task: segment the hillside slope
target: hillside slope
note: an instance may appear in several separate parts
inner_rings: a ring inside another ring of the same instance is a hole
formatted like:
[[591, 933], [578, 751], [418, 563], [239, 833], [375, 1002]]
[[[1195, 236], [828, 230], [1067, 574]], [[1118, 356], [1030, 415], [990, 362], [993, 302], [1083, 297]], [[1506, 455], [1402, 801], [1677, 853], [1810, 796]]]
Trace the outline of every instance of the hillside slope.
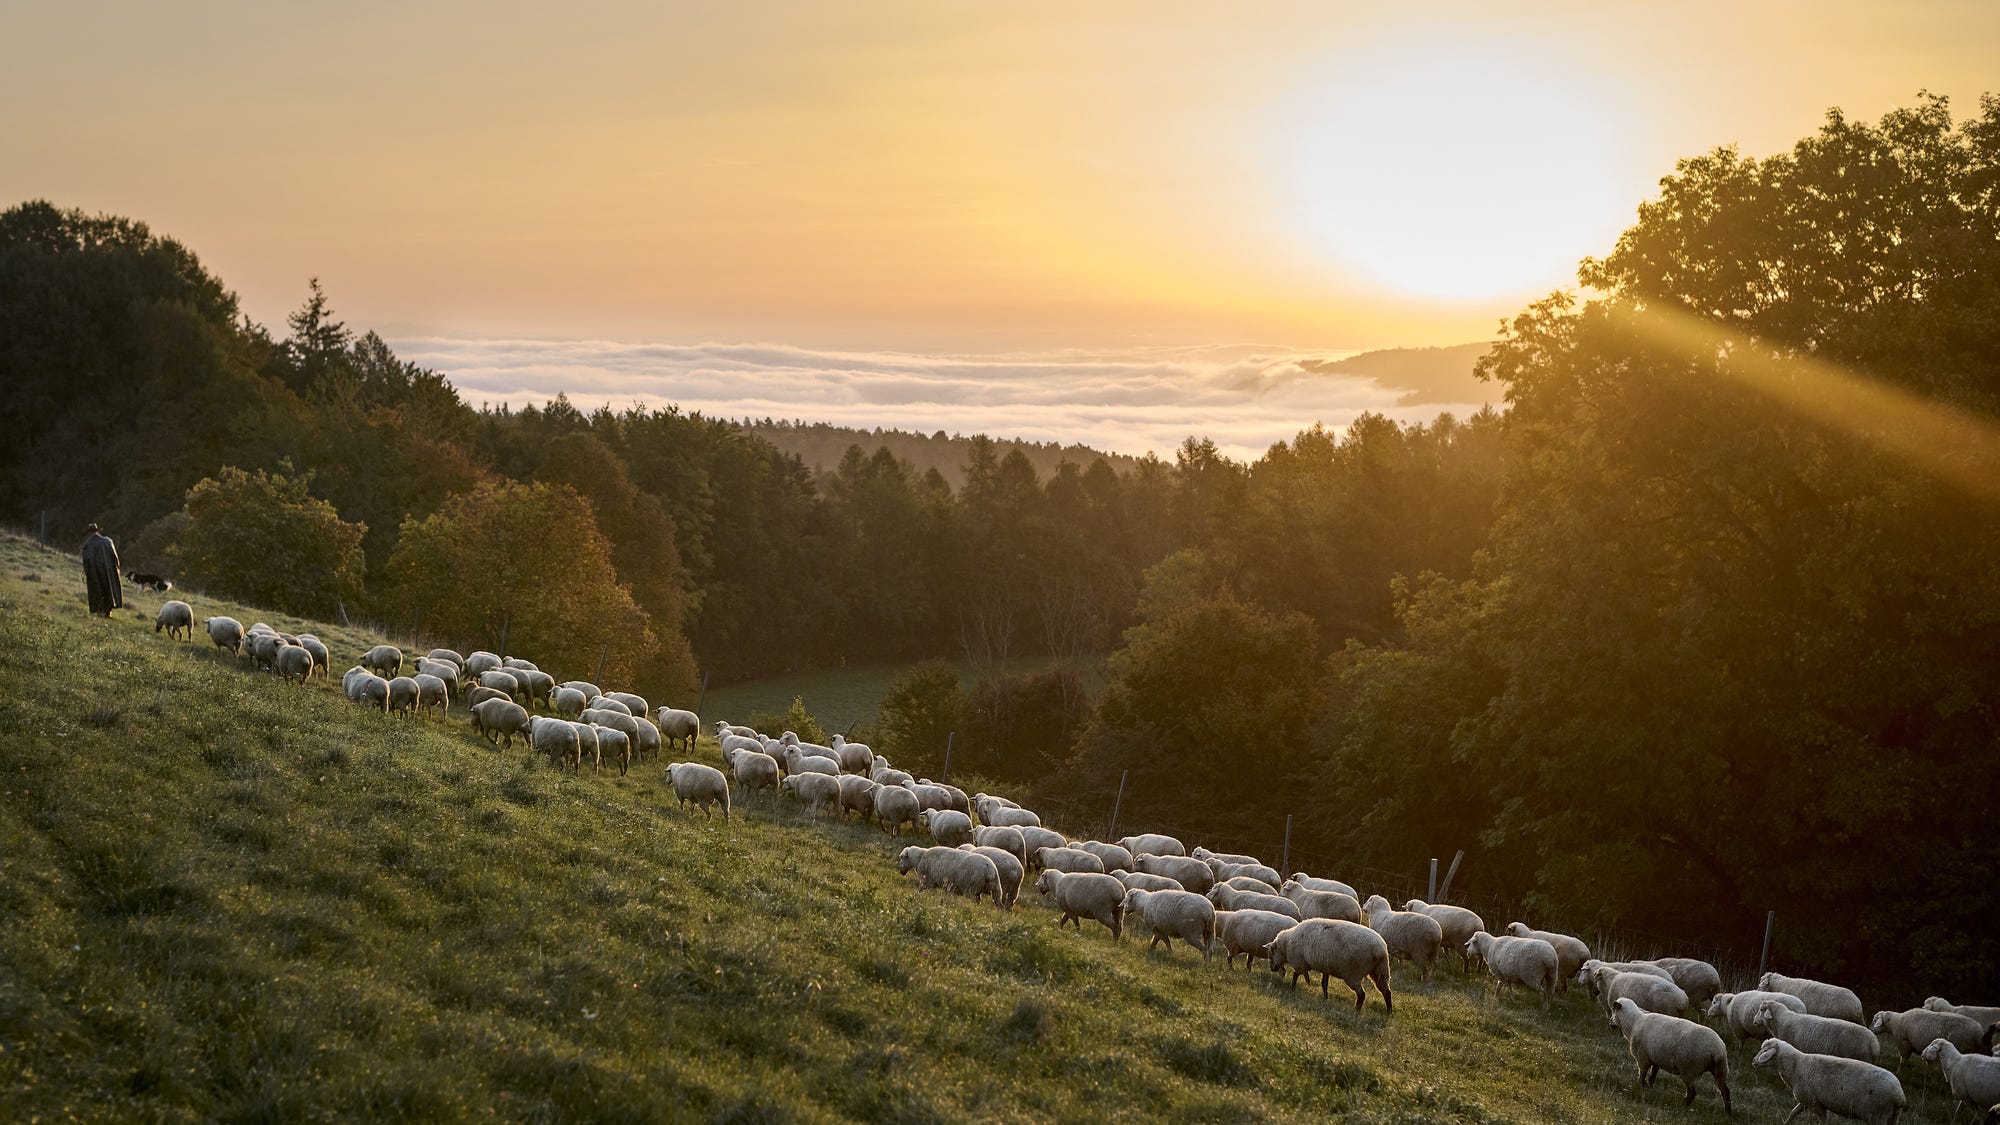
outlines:
[[[1276, 977], [1113, 942], [1101, 927], [1059, 932], [1031, 890], [1013, 914], [914, 891], [894, 870], [897, 842], [857, 825], [814, 825], [768, 796], [740, 802], [730, 824], [675, 809], [657, 766], [570, 778], [514, 749], [491, 750], [462, 724], [393, 719], [346, 704], [333, 685], [275, 683], [215, 651], [152, 633], [153, 594], [104, 621], [84, 616], [75, 559], [0, 539], [0, 941], [0, 1120], [635, 1120], [1281, 1120], [1543, 1122], [1683, 1120], [1672, 1080], [1640, 1094], [1619, 1041], [1575, 994], [1547, 1015], [1517, 998], [1497, 1003], [1448, 971], [1421, 983], [1399, 963], [1395, 1015], [1284, 989]], [[1738, 1116], [1774, 1121], [1791, 1102], [1735, 1051]], [[1943, 1119], [1935, 1074], [1909, 1067], [1915, 1107]], [[323, 628], [342, 667], [369, 637]], [[256, 610], [200, 598], [195, 609], [258, 619]], [[1706, 1085], [1693, 1117], [1725, 1119]]]

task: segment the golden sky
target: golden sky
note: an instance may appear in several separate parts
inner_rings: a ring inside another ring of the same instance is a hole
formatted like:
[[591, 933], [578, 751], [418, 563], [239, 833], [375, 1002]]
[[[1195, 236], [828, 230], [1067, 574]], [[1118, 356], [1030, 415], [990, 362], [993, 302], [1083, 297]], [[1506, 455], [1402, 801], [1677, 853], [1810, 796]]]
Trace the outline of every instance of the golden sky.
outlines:
[[349, 323], [401, 334], [782, 342], [807, 346], [992, 351], [1070, 346], [1239, 344], [1348, 348], [1478, 340], [1529, 298], [1570, 281], [1577, 256], [1602, 252], [1675, 158], [1732, 142], [1757, 155], [1789, 147], [1835, 105], [1870, 119], [1928, 87], [1967, 111], [2000, 82], [2000, 2], [1854, 3], [1259, 4], [719, 3], [106, 5], [0, 2], [0, 204], [31, 198], [138, 217], [190, 244], [264, 322], [277, 325], [317, 274]]

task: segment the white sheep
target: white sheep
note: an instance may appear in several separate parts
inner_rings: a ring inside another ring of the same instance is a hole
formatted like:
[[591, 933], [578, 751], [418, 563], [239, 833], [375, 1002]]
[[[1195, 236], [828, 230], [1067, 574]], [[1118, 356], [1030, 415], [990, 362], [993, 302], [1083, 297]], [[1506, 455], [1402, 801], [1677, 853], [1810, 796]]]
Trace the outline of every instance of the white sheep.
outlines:
[[1329, 979], [1340, 979], [1354, 992], [1357, 1015], [1363, 1008], [1366, 999], [1365, 982], [1372, 980], [1384, 1000], [1385, 1012], [1393, 1012], [1390, 951], [1382, 936], [1367, 926], [1331, 919], [1314, 919], [1301, 922], [1275, 935], [1269, 947], [1269, 969], [1276, 974], [1291, 969], [1291, 985], [1294, 989], [1302, 975], [1310, 982], [1311, 972], [1320, 972], [1323, 998], [1330, 999]]
[[903, 786], [918, 796], [920, 807], [927, 810], [952, 811], [952, 792], [944, 787], [918, 780]]
[[1156, 890], [1181, 890], [1185, 889], [1177, 881], [1170, 878], [1135, 871], [1121, 873], [1116, 876], [1129, 889]]
[[1445, 904], [1433, 904], [1414, 898], [1406, 902], [1404, 909], [1428, 915], [1438, 922], [1442, 930], [1444, 947], [1459, 952], [1462, 970], [1469, 972], [1470, 963], [1467, 945], [1473, 934], [1486, 930], [1485, 920], [1479, 914], [1466, 908]]
[[1767, 1036], [1781, 1039], [1809, 1054], [1834, 1055], [1871, 1063], [1876, 1061], [1881, 1046], [1876, 1034], [1870, 1029], [1851, 1022], [1794, 1011], [1776, 1000], [1767, 1000], [1758, 1006], [1752, 1023]]
[[[875, 806], [874, 797], [878, 785], [868, 778], [844, 774], [837, 778], [841, 794], [840, 801], [843, 819], [846, 811], [858, 812], [865, 824], [873, 818]], [[739, 746], [733, 753], [750, 753], [747, 749]]]
[[600, 755], [618, 762], [621, 776], [626, 774], [632, 762], [632, 743], [630, 737], [623, 731], [591, 723], [590, 728], [598, 742]]
[[[1608, 967], [1621, 972], [1632, 972], [1652, 976], [1663, 981], [1672, 982], [1672, 974], [1667, 970], [1649, 962], [1608, 962], [1592, 958], [1585, 961], [1579, 969], [1576, 979], [1584, 984], [1592, 1000], [1601, 998], [1598, 969]], [[1609, 1003], [1605, 1002], [1605, 1008], [1609, 1012]]]
[[633, 753], [637, 755], [643, 745], [641, 738], [643, 721], [619, 711], [597, 708], [587, 708], [576, 717], [579, 721], [619, 731], [627, 737]]
[[481, 650], [467, 654], [462, 666], [468, 677], [475, 677], [487, 671], [500, 669], [504, 667], [500, 657], [493, 653]]
[[1054, 870], [1066, 873], [1105, 873], [1103, 863], [1094, 854], [1070, 847], [1042, 847], [1034, 855], [1034, 865], [1044, 870]]
[[700, 732], [700, 719], [694, 712], [679, 708], [668, 708], [662, 707], [655, 710], [650, 717], [672, 748], [692, 752]]
[[726, 825], [730, 821], [731, 805], [727, 779], [718, 769], [701, 763], [678, 762], [667, 765], [666, 773], [683, 810], [690, 801], [701, 805], [705, 819], [709, 818], [711, 805], [720, 804]]
[[513, 657], [502, 657], [502, 666], [507, 669], [538, 670], [538, 666], [533, 662], [523, 658]]
[[210, 617], [204, 621], [204, 628], [216, 647], [229, 649], [233, 655], [240, 655], [245, 633], [243, 626], [233, 618], [225, 616]]
[[1187, 856], [1187, 849], [1178, 838], [1161, 834], [1140, 834], [1122, 838], [1116, 842], [1122, 847], [1126, 848], [1136, 859], [1141, 853], [1162, 856]]
[[255, 667], [262, 669], [275, 668], [278, 652], [287, 646], [286, 641], [274, 632], [250, 633], [245, 640], [245, 648], [250, 653]]
[[449, 662], [426, 657], [418, 657], [415, 662], [416, 673], [429, 675], [453, 683], [462, 683], [462, 667]]
[[650, 754], [657, 760], [660, 754], [661, 740], [661, 731], [650, 718], [635, 716], [634, 721], [636, 732], [633, 749], [635, 756]]
[[1162, 875], [1180, 882], [1185, 890], [1198, 895], [1205, 894], [1215, 883], [1214, 873], [1204, 862], [1189, 857], [1135, 852], [1135, 868], [1149, 874]]
[[1691, 1003], [1697, 1006], [1705, 1005], [1709, 999], [1721, 991], [1721, 979], [1719, 971], [1712, 964], [1699, 959], [1680, 957], [1662, 957], [1646, 962], [1670, 972], [1675, 984], [1688, 994]]
[[523, 694], [521, 682], [510, 670], [492, 669], [478, 674], [474, 680], [477, 685], [502, 692], [512, 698]]
[[982, 822], [995, 826], [1006, 826], [1021, 827], [1042, 825], [1040, 818], [1034, 811], [1018, 808], [998, 807], [981, 816]]
[[465, 692], [465, 700], [469, 710], [490, 699], [499, 699], [511, 701], [512, 697], [509, 693], [479, 685], [474, 685]]
[[1024, 845], [1024, 862], [1033, 868], [1036, 853], [1043, 848], [1067, 846], [1067, 839], [1060, 833], [1042, 826], [1019, 826], [1014, 828], [1022, 837]]
[[585, 709], [587, 698], [579, 690], [568, 688], [558, 688], [551, 694], [551, 709], [558, 715], [570, 718], [579, 717]]
[[1285, 914], [1260, 909], [1239, 909], [1216, 911], [1217, 936], [1227, 956], [1226, 964], [1233, 968], [1234, 956], [1245, 955], [1247, 971], [1255, 972], [1257, 958], [1267, 955], [1271, 941], [1280, 933], [1298, 924], [1298, 919]]
[[1190, 857], [1207, 861], [1214, 859], [1233, 864], [1262, 865], [1262, 861], [1257, 857], [1240, 853], [1230, 853], [1214, 851], [1202, 846], [1196, 846], [1188, 852]]
[[313, 655], [315, 669], [324, 678], [330, 677], [330, 668], [331, 654], [326, 645], [315, 636], [308, 634], [299, 634], [296, 642]]
[[1721, 1016], [1729, 1030], [1741, 1041], [1761, 1040], [1766, 1036], [1757, 1020], [1758, 1011], [1766, 1000], [1773, 1001], [1799, 1013], [1806, 1013], [1805, 1003], [1792, 994], [1752, 990], [1737, 993], [1720, 993], [1710, 999], [1706, 1007], [1706, 1018], [1713, 1020]]
[[356, 682], [351, 698], [356, 702], [382, 711], [386, 714], [389, 702], [389, 685], [387, 681], [378, 676], [371, 674]]
[[1512, 985], [1521, 985], [1541, 994], [1543, 1008], [1548, 1009], [1554, 995], [1559, 973], [1559, 960], [1553, 947], [1539, 939], [1492, 935], [1481, 929], [1469, 936], [1462, 948], [1469, 960], [1478, 960], [1498, 982], [1498, 992], [1504, 994]]
[[1254, 891], [1259, 893], [1276, 894], [1281, 894], [1279, 887], [1268, 883], [1263, 880], [1247, 876], [1233, 876], [1223, 881], [1222, 885], [1230, 886], [1240, 890]]
[[573, 762], [580, 768], [581, 752], [581, 738], [575, 727], [566, 721], [542, 716], [529, 717], [527, 725], [528, 742], [531, 748], [548, 756], [558, 768]]
[[1123, 883], [1108, 874], [1085, 872], [1069, 873], [1058, 870], [1044, 870], [1037, 878], [1035, 888], [1055, 904], [1059, 910], [1058, 927], [1072, 922], [1081, 933], [1081, 919], [1088, 916], [1110, 929], [1116, 941], [1122, 941], [1123, 923], [1129, 912], [1127, 892]]
[[510, 747], [514, 733], [528, 733], [529, 716], [525, 709], [508, 698], [492, 698], [473, 704], [471, 708], [470, 724], [490, 743], [497, 743], [499, 734], [505, 736], [505, 745]]
[[716, 726], [719, 740], [724, 734], [731, 734], [753, 738], [760, 738], [759, 733], [753, 728], [741, 725], [731, 724], [724, 720], [718, 720]]
[[1943, 1012], [1922, 1008], [1877, 1012], [1868, 1026], [1874, 1033], [1886, 1035], [1899, 1051], [1898, 1063], [1921, 1051], [1935, 1039], [1946, 1039], [1962, 1052], [1971, 1054], [1983, 1051], [1987, 1029], [1971, 1018], [1954, 1012]]
[[1638, 1071], [1641, 1087], [1650, 1086], [1662, 1070], [1680, 1077], [1687, 1091], [1683, 1106], [1691, 1106], [1696, 1095], [1695, 1082], [1706, 1073], [1716, 1082], [1727, 1113], [1733, 1113], [1728, 1078], [1727, 1052], [1721, 1037], [1710, 1027], [1674, 1016], [1646, 1011], [1628, 999], [1619, 999], [1611, 1013], [1611, 1022], [1625, 1038]]
[[[954, 893], [973, 898], [976, 904], [983, 895], [991, 894], [996, 907], [1004, 908], [1003, 896], [997, 867], [992, 860], [976, 852], [965, 852], [952, 847], [925, 847], [913, 845], [902, 850], [898, 861], [900, 873], [917, 872], [919, 889], [941, 886]], [[886, 787], [879, 792], [889, 792], [895, 787]]]
[[829, 759], [805, 754], [798, 746], [787, 746], [785, 750], [785, 764], [787, 773], [792, 774], [815, 773], [836, 778], [840, 772], [838, 765]]
[[[586, 701], [604, 695], [597, 685], [586, 681], [564, 681], [557, 687], [578, 691], [583, 695]], [[467, 670], [469, 674], [472, 670], [468, 665]]]
[[552, 694], [556, 686], [552, 676], [533, 668], [517, 668], [510, 670], [520, 684], [526, 704], [531, 706], [538, 701], [542, 703], [546, 709], [552, 709]]
[[647, 700], [640, 696], [627, 692], [611, 692], [605, 693], [607, 698], [614, 699], [622, 704], [636, 717], [651, 717], [651, 708]]
[[[894, 836], [900, 835], [900, 827], [907, 822], [915, 830], [918, 826], [921, 809], [915, 794], [899, 786], [878, 785], [873, 793], [873, 809], [875, 818]], [[835, 778], [833, 785], [839, 786], [837, 769], [833, 774], [802, 773], [793, 775], [800, 778], [826, 776]]]
[[578, 738], [578, 755], [576, 759], [575, 771], [580, 772], [581, 765], [585, 760], [591, 763], [595, 772], [601, 772], [603, 767], [603, 758], [602, 745], [598, 735], [598, 731], [610, 729], [583, 722], [557, 719], [553, 721], [566, 722], [576, 731]]
[[795, 773], [778, 784], [778, 793], [781, 797], [787, 793], [797, 798], [816, 822], [820, 818], [820, 809], [840, 809], [840, 783], [827, 773]]
[[1010, 853], [1026, 867], [1028, 852], [1020, 829], [1006, 826], [982, 826], [974, 828], [972, 841], [975, 846], [997, 848]]
[[1804, 1053], [1785, 1041], [1766, 1038], [1753, 1059], [1754, 1067], [1775, 1069], [1798, 1103], [1786, 1120], [1805, 1110], [1813, 1110], [1823, 1119], [1827, 1112], [1876, 1125], [1892, 1125], [1908, 1101], [1897, 1076], [1878, 1066], [1848, 1058]]
[[1131, 853], [1120, 845], [1091, 840], [1073, 845], [1098, 857], [1107, 873], [1132, 870], [1135, 861]]
[[418, 688], [418, 706], [420, 710], [430, 710], [434, 707], [441, 716], [448, 708], [450, 703], [450, 694], [448, 682], [437, 676], [425, 673], [420, 673], [413, 678]]
[[1203, 895], [1187, 891], [1167, 891], [1127, 890], [1124, 895], [1127, 916], [1137, 913], [1152, 935], [1148, 950], [1164, 941], [1170, 954], [1172, 938], [1178, 937], [1188, 944], [1200, 948], [1205, 961], [1211, 954], [1215, 930], [1215, 906]]
[[958, 845], [959, 850], [982, 855], [994, 863], [999, 875], [1003, 907], [1011, 911], [1017, 899], [1024, 877], [1025, 869], [1018, 857], [1001, 848], [968, 844]]
[[1433, 971], [1436, 958], [1443, 945], [1443, 933], [1441, 925], [1427, 914], [1407, 911], [1396, 911], [1384, 897], [1378, 894], [1371, 896], [1361, 905], [1367, 925], [1382, 935], [1392, 955], [1413, 961], [1422, 979], [1428, 979]]
[[[1006, 807], [1019, 808], [1018, 804], [1010, 799], [993, 794], [980, 792], [972, 795], [976, 807], [989, 802], [998, 807]], [[887, 766], [887, 759], [878, 755], [878, 759]]]
[[463, 669], [466, 660], [465, 656], [454, 650], [443, 648], [435, 648], [426, 653], [426, 658], [434, 660], [448, 660]]
[[905, 785], [914, 781], [913, 776], [907, 772], [890, 768], [886, 759], [878, 757], [871, 768], [869, 776], [880, 784], [891, 785]]
[[192, 643], [193, 619], [193, 610], [187, 602], [179, 600], [170, 600], [162, 604], [156, 615], [155, 629], [156, 633], [166, 630], [170, 639], [184, 639]]
[[725, 733], [718, 738], [718, 749], [725, 754], [735, 749], [743, 749], [770, 754], [776, 760], [781, 760], [782, 747], [775, 753], [771, 753], [770, 747], [762, 740], [758, 738]]
[[1954, 1097], [1979, 1109], [2000, 1102], [2000, 1057], [1962, 1051], [1948, 1039], [1940, 1038], [1932, 1041], [1922, 1052], [1923, 1060], [1939, 1066]]
[[1760, 977], [1759, 990], [1783, 992], [1799, 996], [1805, 1002], [1807, 1013], [1846, 1020], [1859, 1024], [1865, 1023], [1864, 1009], [1857, 994], [1846, 988], [1805, 978], [1788, 977], [1774, 972], [1766, 972]]
[[1508, 934], [1517, 937], [1533, 937], [1547, 942], [1557, 951], [1559, 959], [1559, 990], [1566, 991], [1570, 980], [1578, 973], [1584, 961], [1591, 959], [1592, 955], [1588, 945], [1574, 936], [1548, 931], [1532, 929], [1524, 923], [1514, 922], [1507, 927]]
[[839, 764], [844, 771], [866, 774], [871, 772], [874, 755], [871, 748], [864, 744], [847, 742], [843, 735], [836, 734], [831, 737], [831, 747]]
[[[310, 677], [315, 662], [310, 651], [298, 645], [281, 645], [275, 655], [274, 670], [279, 676], [297, 679], [302, 682]], [[413, 705], [415, 700], [414, 682], [405, 677], [399, 677], [390, 684], [390, 709], [395, 709], [401, 700], [399, 684], [409, 686], [409, 702]]]
[[[611, 710], [629, 715], [633, 714], [630, 707], [620, 700], [602, 694], [590, 697], [586, 705], [588, 709]], [[501, 674], [511, 677], [512, 673], [506, 670], [500, 670]]]
[[1287, 881], [1296, 883], [1308, 890], [1329, 891], [1344, 894], [1360, 903], [1362, 897], [1352, 886], [1335, 879], [1313, 877], [1303, 872], [1294, 872]]
[[1304, 917], [1298, 905], [1289, 899], [1280, 896], [1251, 891], [1240, 890], [1225, 883], [1219, 883], [1209, 888], [1205, 895], [1218, 909], [1235, 910], [1259, 910], [1284, 915], [1299, 921]]
[[1223, 882], [1236, 877], [1247, 877], [1254, 878], [1272, 887], [1277, 887], [1282, 883], [1282, 879], [1274, 869], [1260, 863], [1233, 863], [1218, 857], [1210, 857], [1202, 860], [1209, 866], [1217, 881]]
[[763, 752], [745, 748], [733, 751], [724, 761], [731, 766], [737, 781], [746, 793], [758, 789], [767, 788], [777, 791], [779, 784], [780, 770], [777, 761]]
[[1931, 996], [1925, 1000], [1923, 1007], [1930, 1010], [1955, 1012], [1973, 1019], [1984, 1026], [1990, 1027], [1996, 1023], [2000, 1023], [2000, 1007], [1968, 1005], [1957, 1005], [1940, 996]]
[[399, 673], [403, 660], [403, 653], [393, 645], [376, 645], [367, 651], [359, 661], [362, 665], [390, 677]]
[[954, 847], [976, 841], [971, 818], [955, 810], [930, 808], [923, 808], [918, 815], [918, 821], [930, 834], [936, 843]]
[[1601, 963], [1597, 968], [1597, 994], [1608, 1014], [1620, 1000], [1629, 1000], [1647, 1011], [1669, 1016], [1686, 1016], [1688, 1008], [1688, 995], [1669, 977], [1659, 977], [1649, 973], [1626, 973]]
[[1333, 919], [1365, 924], [1361, 905], [1355, 898], [1341, 892], [1309, 890], [1292, 881], [1287, 881], [1281, 895], [1298, 906], [1302, 919], [1319, 918]]
[[[421, 702], [421, 687], [413, 677], [398, 676], [389, 681], [389, 699], [388, 710], [393, 713], [399, 712], [407, 716], [414, 714]], [[311, 655], [301, 648], [289, 650], [303, 654], [308, 668], [310, 667]], [[281, 652], [281, 659], [286, 655]]]

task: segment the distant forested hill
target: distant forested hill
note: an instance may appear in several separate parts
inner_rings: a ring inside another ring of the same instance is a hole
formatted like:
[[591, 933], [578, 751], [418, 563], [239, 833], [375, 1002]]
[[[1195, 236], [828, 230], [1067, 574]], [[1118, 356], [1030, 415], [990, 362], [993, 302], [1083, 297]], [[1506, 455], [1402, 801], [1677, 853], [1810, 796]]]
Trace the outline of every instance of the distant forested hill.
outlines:
[[[782, 452], [799, 457], [814, 472], [836, 469], [849, 448], [857, 445], [870, 451], [886, 447], [899, 459], [913, 465], [918, 474], [936, 468], [955, 488], [962, 484], [974, 436], [936, 431], [928, 435], [897, 429], [863, 429], [820, 422], [765, 420], [743, 420], [740, 424], [744, 430], [766, 440]], [[992, 446], [1001, 458], [1018, 449], [1043, 477], [1050, 476], [1065, 459], [1085, 468], [1101, 457], [1118, 473], [1131, 471], [1140, 461], [1130, 455], [1101, 451], [1082, 445], [995, 438]]]
[[1366, 376], [1387, 387], [1406, 391], [1398, 405], [1479, 403], [1498, 404], [1502, 389], [1496, 384], [1479, 380], [1473, 373], [1474, 364], [1492, 348], [1490, 343], [1481, 342], [1439, 347], [1397, 348], [1371, 351], [1338, 360], [1305, 362], [1300, 365], [1311, 371]]

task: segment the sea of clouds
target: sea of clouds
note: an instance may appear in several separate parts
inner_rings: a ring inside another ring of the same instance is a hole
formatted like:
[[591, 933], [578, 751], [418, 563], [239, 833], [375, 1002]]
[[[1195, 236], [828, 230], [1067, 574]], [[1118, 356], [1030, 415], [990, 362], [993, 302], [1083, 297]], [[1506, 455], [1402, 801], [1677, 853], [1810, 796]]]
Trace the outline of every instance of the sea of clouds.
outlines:
[[1111, 451], [1169, 456], [1187, 436], [1207, 437], [1232, 456], [1250, 460], [1316, 422], [1339, 428], [1369, 410], [1402, 420], [1428, 420], [1447, 406], [1396, 406], [1399, 392], [1360, 377], [1311, 373], [1300, 361], [1338, 357], [1338, 353], [1304, 353], [1268, 346], [1173, 347], [972, 355], [829, 351], [770, 344], [678, 344], [411, 336], [389, 341], [399, 357], [443, 373], [472, 404], [541, 404], [561, 392], [578, 408], [674, 405], [712, 417], [817, 421], [856, 427], [953, 432], [1083, 444]]

